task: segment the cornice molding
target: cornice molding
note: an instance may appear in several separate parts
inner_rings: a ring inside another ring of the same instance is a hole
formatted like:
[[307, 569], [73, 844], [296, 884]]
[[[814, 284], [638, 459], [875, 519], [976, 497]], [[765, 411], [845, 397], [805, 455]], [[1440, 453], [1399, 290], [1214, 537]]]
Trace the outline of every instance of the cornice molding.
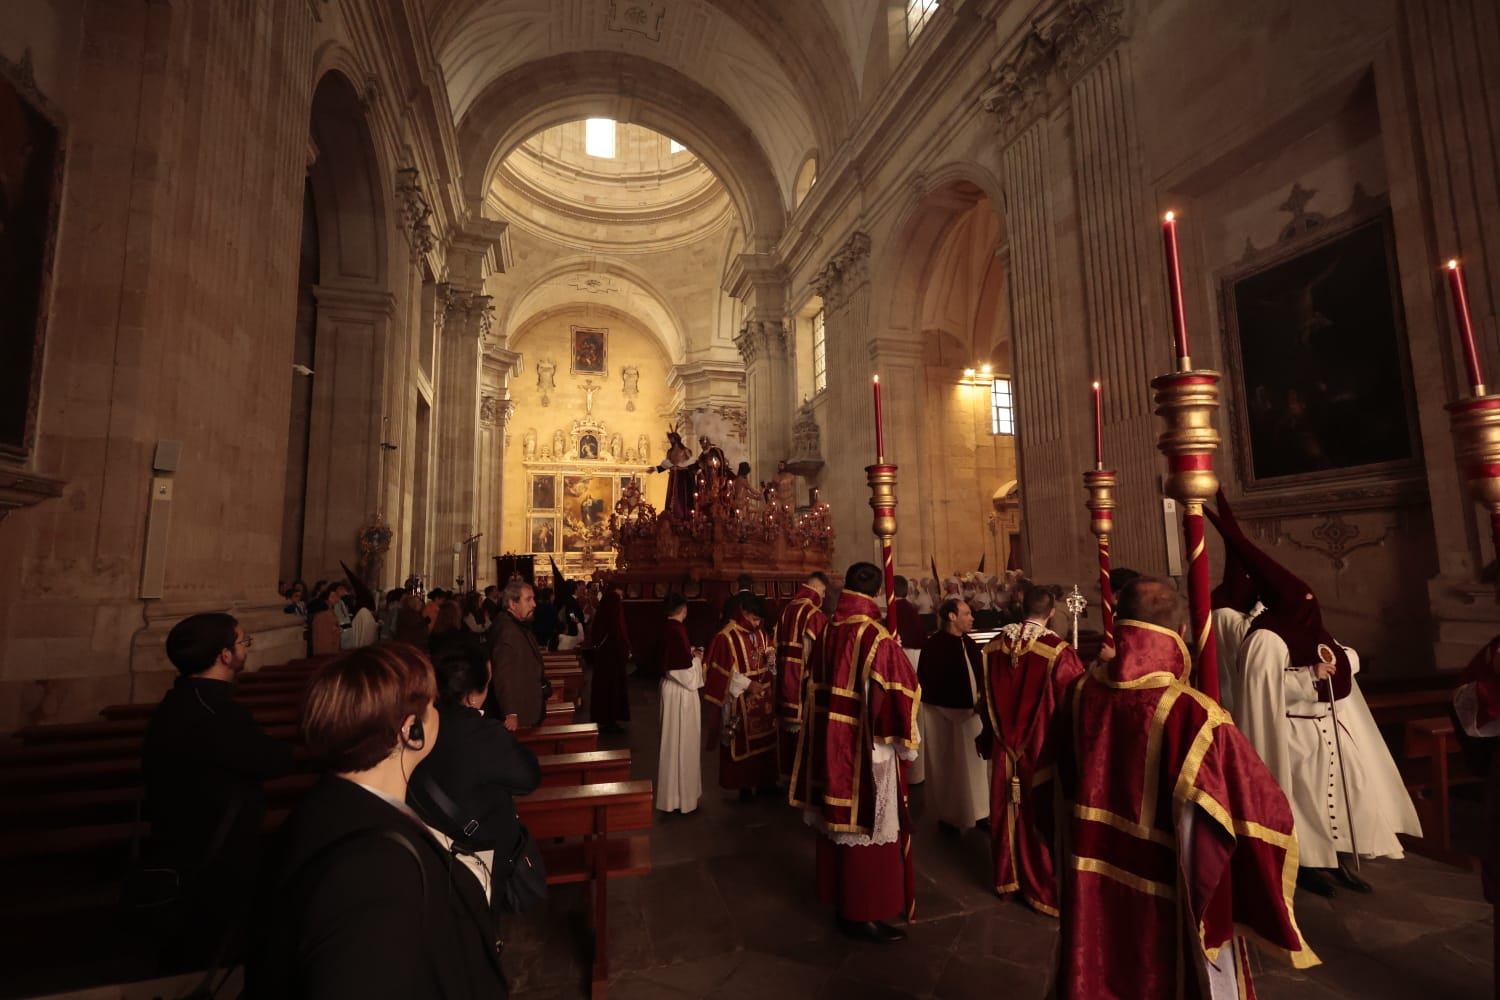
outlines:
[[13, 511], [21, 508], [35, 505], [47, 500], [61, 496], [67, 481], [42, 475], [5, 463], [0, 463], [0, 522]]

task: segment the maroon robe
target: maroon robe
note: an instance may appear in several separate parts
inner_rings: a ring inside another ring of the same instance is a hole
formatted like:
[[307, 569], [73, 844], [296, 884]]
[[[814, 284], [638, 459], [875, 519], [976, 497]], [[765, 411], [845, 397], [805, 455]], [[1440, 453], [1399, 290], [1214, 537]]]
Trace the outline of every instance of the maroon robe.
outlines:
[[920, 650], [925, 646], [927, 633], [919, 612], [914, 604], [905, 598], [893, 598], [891, 605], [895, 614], [895, 628], [902, 648]]
[[[704, 717], [703, 739], [705, 747], [720, 746], [720, 787], [730, 790], [773, 787], [777, 778], [774, 668], [767, 654], [769, 647], [766, 634], [739, 613], [715, 635], [704, 657]], [[749, 678], [753, 686], [736, 698], [729, 696], [730, 680], [737, 673]], [[733, 714], [733, 729], [728, 743], [722, 741], [726, 706]], [[761, 691], [755, 691], [753, 685], [762, 685]]]
[[[919, 746], [917, 719], [921, 696], [917, 675], [897, 639], [880, 623], [880, 610], [872, 598], [845, 590], [824, 634], [815, 642], [807, 664], [801, 730], [789, 797], [790, 804], [804, 809], [824, 833], [871, 836], [876, 822], [872, 745], [878, 743], [915, 752]], [[899, 834], [895, 842], [866, 846], [842, 845], [820, 834], [817, 850], [818, 887], [822, 901], [834, 903], [840, 916], [855, 921], [884, 920], [902, 912], [911, 918], [915, 900], [910, 848], [911, 819], [905, 805], [904, 765], [899, 764]]]
[[664, 624], [661, 646], [661, 656], [660, 667], [661, 675], [664, 679], [673, 671], [691, 669], [693, 654], [690, 639], [685, 623], [667, 617]]
[[1057, 883], [1049, 837], [1039, 828], [1037, 810], [1050, 807], [1035, 796], [1033, 787], [1050, 779], [1054, 754], [1049, 738], [1053, 713], [1066, 691], [1085, 671], [1074, 649], [1053, 632], [1009, 626], [984, 648], [984, 676], [977, 707], [984, 728], [977, 741], [982, 755], [993, 762], [990, 805], [995, 890], [1003, 896], [1017, 891], [1030, 907], [1051, 917], [1058, 916]]
[[1298, 855], [1290, 805], [1267, 768], [1221, 706], [1187, 684], [1191, 658], [1177, 633], [1141, 621], [1117, 621], [1117, 656], [1092, 670], [1068, 690], [1054, 718], [1062, 837], [1061, 965], [1055, 987], [1059, 998], [1205, 997], [1204, 962], [1226, 962], [1224, 946], [1234, 939], [1241, 997], [1254, 997], [1243, 947], [1245, 935], [1299, 969], [1318, 963], [1295, 923], [1293, 901]]
[[801, 723], [804, 669], [805, 644], [817, 638], [826, 627], [827, 617], [821, 609], [822, 597], [813, 589], [803, 586], [796, 593], [783, 611], [777, 623], [775, 634], [778, 668], [776, 706], [779, 729], [778, 760], [782, 776], [790, 776], [796, 752], [797, 730]]
[[592, 676], [590, 702], [591, 721], [603, 726], [611, 726], [620, 721], [628, 721], [630, 717], [626, 668], [631, 655], [631, 647], [624, 613], [623, 600], [617, 592], [610, 590], [604, 596], [590, 625]]

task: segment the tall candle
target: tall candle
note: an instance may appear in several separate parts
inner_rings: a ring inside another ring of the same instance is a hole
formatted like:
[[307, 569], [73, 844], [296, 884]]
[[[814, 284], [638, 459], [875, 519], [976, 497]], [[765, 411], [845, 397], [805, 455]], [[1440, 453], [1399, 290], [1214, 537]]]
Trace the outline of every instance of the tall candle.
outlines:
[[1103, 432], [1101, 384], [1096, 380], [1092, 385], [1095, 426], [1095, 455], [1096, 469], [1100, 470], [1104, 469], [1103, 456]]
[[883, 414], [880, 381], [877, 373], [873, 378], [873, 390], [875, 414], [875, 421], [877, 456], [877, 463], [883, 463], [885, 459], [883, 432]]
[[1467, 299], [1466, 290], [1461, 267], [1456, 259], [1449, 259], [1447, 266], [1450, 287], [1460, 331], [1461, 340], [1470, 384], [1474, 395], [1484, 395], [1484, 380], [1480, 365]]
[[1179, 370], [1189, 370], [1191, 366], [1181, 282], [1180, 261], [1177, 238], [1175, 212], [1169, 211], [1164, 215], [1163, 234], [1168, 274], [1169, 296], [1175, 346]]

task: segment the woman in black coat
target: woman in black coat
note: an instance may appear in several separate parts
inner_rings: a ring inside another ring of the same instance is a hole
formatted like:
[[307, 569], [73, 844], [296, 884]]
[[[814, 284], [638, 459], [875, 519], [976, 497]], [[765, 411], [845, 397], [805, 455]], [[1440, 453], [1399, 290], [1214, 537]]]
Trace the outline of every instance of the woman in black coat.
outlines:
[[484, 870], [504, 879], [521, 830], [512, 796], [533, 792], [540, 783], [540, 767], [534, 754], [519, 743], [501, 719], [486, 717], [480, 709], [490, 688], [491, 668], [486, 646], [481, 636], [469, 636], [466, 640], [443, 647], [435, 664], [438, 686], [437, 708], [444, 740], [412, 773], [406, 800], [428, 825], [448, 836], [461, 850], [480, 855]]
[[246, 997], [269, 1000], [341, 1000], [352, 997], [403, 1000], [494, 998], [507, 996], [491, 917], [480, 884], [435, 838], [406, 804], [407, 778], [440, 744], [441, 720], [433, 705], [436, 688], [430, 664], [420, 651], [399, 642], [362, 648], [321, 667], [312, 680], [303, 709], [303, 740], [309, 752], [327, 767], [322, 781], [301, 802], [288, 824], [275, 877], [267, 883], [246, 972]]

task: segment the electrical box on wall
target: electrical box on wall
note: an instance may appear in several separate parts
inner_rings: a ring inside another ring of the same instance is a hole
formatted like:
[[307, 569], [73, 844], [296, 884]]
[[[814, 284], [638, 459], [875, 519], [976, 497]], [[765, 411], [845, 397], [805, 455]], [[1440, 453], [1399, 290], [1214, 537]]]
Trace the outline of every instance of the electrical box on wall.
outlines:
[[153, 477], [151, 481], [145, 544], [139, 594], [142, 599], [160, 599], [163, 594], [173, 495], [173, 477], [169, 474], [177, 470], [181, 455], [180, 441], [158, 441], [153, 458]]

